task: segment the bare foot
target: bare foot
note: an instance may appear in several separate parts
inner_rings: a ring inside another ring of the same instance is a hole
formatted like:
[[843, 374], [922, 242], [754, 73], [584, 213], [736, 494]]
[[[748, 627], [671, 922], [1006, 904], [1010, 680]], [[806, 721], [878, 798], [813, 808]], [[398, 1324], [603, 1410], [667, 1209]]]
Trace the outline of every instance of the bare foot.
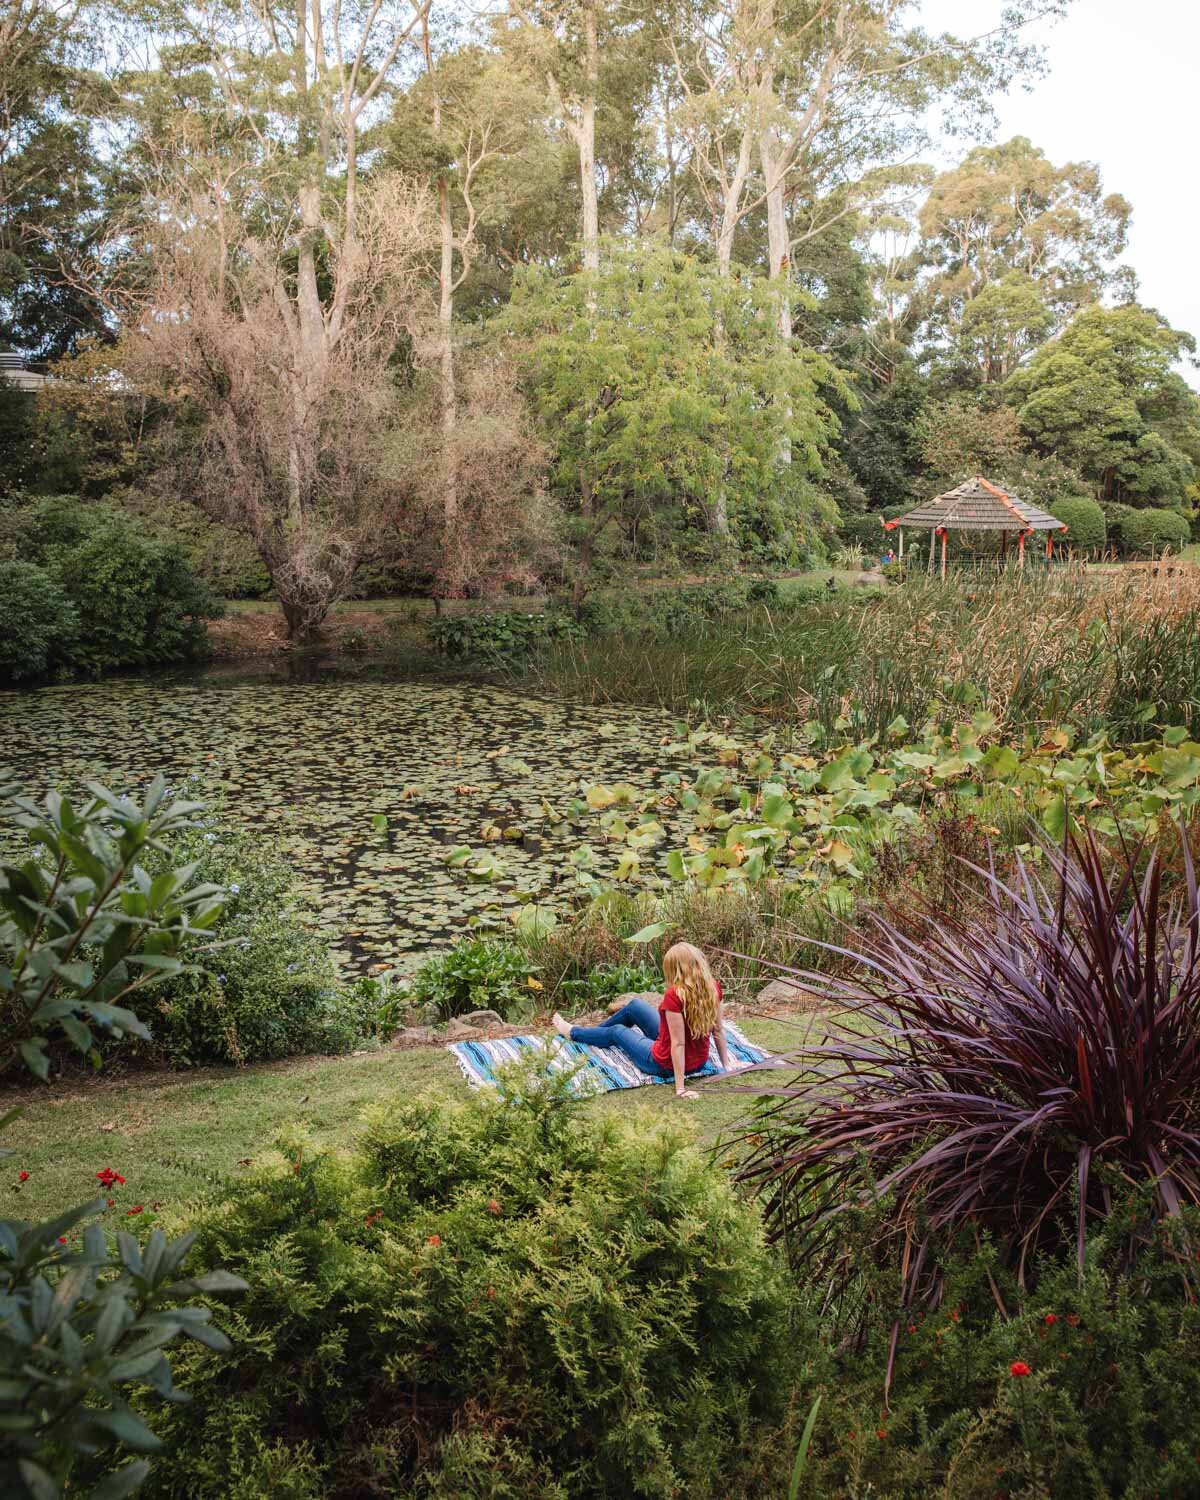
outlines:
[[552, 1027], [557, 1034], [569, 1040], [571, 1031], [571, 1025], [556, 1011], [552, 1018]]

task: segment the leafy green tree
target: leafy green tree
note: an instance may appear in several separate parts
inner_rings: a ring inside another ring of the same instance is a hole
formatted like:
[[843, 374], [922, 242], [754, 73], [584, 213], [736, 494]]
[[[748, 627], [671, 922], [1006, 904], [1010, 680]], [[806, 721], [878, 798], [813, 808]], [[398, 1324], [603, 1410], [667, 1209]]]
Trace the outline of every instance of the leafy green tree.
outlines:
[[910, 504], [917, 498], [923, 469], [921, 436], [923, 414], [930, 396], [928, 385], [909, 356], [900, 353], [893, 379], [873, 384], [861, 392], [859, 409], [844, 416], [839, 450], [851, 474], [864, 492], [872, 510]]
[[[536, 267], [520, 277], [502, 326], [518, 353], [544, 434], [554, 451], [557, 482], [575, 503], [581, 560], [581, 588], [586, 588], [598, 538], [611, 525], [627, 532], [654, 515], [702, 518], [718, 493], [726, 496], [731, 515], [744, 532], [757, 526], [803, 533], [816, 519], [802, 480], [819, 477], [837, 427], [830, 400], [854, 401], [848, 386], [829, 359], [814, 349], [783, 350], [773, 332], [769, 288], [749, 277], [727, 278], [716, 268], [659, 243], [636, 249], [614, 249], [597, 276], [558, 277]], [[784, 440], [791, 444], [797, 485], [780, 496], [777, 455]]]
[[926, 495], [955, 485], [977, 473], [1048, 510], [1064, 495], [1081, 493], [1086, 487], [1082, 478], [1056, 453], [1037, 453], [1022, 432], [1011, 408], [996, 401], [994, 392], [961, 393], [927, 402], [917, 428], [926, 475]]
[[1010, 378], [1005, 391], [1021, 429], [1041, 453], [1055, 456], [1076, 468], [1094, 488], [1100, 501], [1143, 505], [1164, 502], [1168, 507], [1183, 510], [1200, 461], [1200, 402], [1172, 366], [1197, 346], [1191, 335], [1172, 328], [1158, 312], [1133, 304], [1113, 308], [1093, 307], [1079, 314], [1066, 329]]
[[1024, 136], [1000, 145], [976, 147], [959, 166], [935, 179], [918, 217], [922, 239], [917, 256], [928, 267], [920, 292], [927, 334], [944, 345], [985, 383], [1001, 383], [1026, 357], [1081, 307], [1094, 303], [1105, 290], [1118, 286], [1131, 295], [1132, 273], [1111, 263], [1125, 246], [1130, 206], [1119, 194], [1104, 195], [1098, 169], [1084, 162], [1057, 167]]
[[104, 226], [110, 173], [97, 147], [93, 125], [106, 106], [106, 82], [86, 68], [90, 12], [83, 5], [52, 0], [11, 0], [0, 15], [0, 339], [40, 358], [54, 358], [72, 349], [86, 335], [109, 332], [101, 302], [80, 272]]

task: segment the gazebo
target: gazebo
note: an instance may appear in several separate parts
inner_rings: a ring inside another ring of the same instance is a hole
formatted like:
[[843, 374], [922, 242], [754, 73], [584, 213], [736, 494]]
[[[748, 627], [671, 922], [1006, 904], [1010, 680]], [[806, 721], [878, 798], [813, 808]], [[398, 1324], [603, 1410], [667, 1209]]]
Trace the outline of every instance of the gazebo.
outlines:
[[1018, 567], [1024, 567], [1025, 541], [1034, 532], [1047, 532], [1046, 554], [1049, 559], [1053, 554], [1053, 532], [1067, 530], [1065, 524], [1049, 513], [1021, 500], [979, 476], [974, 476], [955, 488], [919, 506], [897, 519], [882, 522], [886, 531], [900, 528], [899, 557], [903, 559], [905, 526], [927, 528], [932, 532], [930, 562], [931, 569], [937, 536], [941, 538], [941, 578], [946, 579], [946, 535], [951, 530], [1001, 532], [1001, 557], [1007, 557], [1009, 532], [1016, 534]]

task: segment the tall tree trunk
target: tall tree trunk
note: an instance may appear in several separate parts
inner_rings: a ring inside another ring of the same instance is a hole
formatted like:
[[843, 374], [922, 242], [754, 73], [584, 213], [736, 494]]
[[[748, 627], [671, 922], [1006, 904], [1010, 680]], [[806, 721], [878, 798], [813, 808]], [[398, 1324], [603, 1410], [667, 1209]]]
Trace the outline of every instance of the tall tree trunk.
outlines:
[[599, 243], [598, 198], [595, 161], [595, 115], [599, 78], [596, 0], [588, 0], [584, 10], [585, 87], [581, 104], [577, 140], [579, 157], [582, 203], [582, 233], [583, 267], [586, 272], [595, 273], [599, 270]]
[[[784, 198], [784, 172], [777, 154], [777, 145], [773, 131], [766, 128], [759, 139], [767, 212], [769, 278], [775, 289], [777, 330], [782, 350], [786, 353], [790, 348], [793, 329], [790, 293], [790, 245]], [[780, 440], [779, 459], [781, 464], [791, 464], [791, 438], [786, 430]], [[785, 414], [790, 423], [791, 412], [789, 406]]]
[[752, 143], [750, 130], [746, 128], [742, 133], [736, 165], [725, 190], [721, 218], [716, 234], [717, 261], [720, 274], [724, 277], [731, 276], [732, 258], [736, 231], [742, 215], [742, 197], [750, 170]]
[[[732, 259], [735, 235], [741, 216], [741, 200], [750, 169], [752, 143], [749, 129], [742, 132], [737, 161], [728, 183], [716, 236], [717, 259], [719, 274], [728, 280], [732, 274]], [[729, 537], [728, 500], [726, 487], [723, 481], [714, 497], [709, 513], [711, 529], [722, 538]], [[724, 328], [719, 325], [715, 333], [718, 340], [724, 337]]]
[[453, 272], [454, 244], [448, 185], [443, 175], [438, 181], [440, 244], [439, 356], [441, 392], [441, 419], [443, 446], [443, 514], [448, 542], [457, 518], [458, 504], [454, 441], [456, 428], [456, 387], [452, 330], [454, 293]]

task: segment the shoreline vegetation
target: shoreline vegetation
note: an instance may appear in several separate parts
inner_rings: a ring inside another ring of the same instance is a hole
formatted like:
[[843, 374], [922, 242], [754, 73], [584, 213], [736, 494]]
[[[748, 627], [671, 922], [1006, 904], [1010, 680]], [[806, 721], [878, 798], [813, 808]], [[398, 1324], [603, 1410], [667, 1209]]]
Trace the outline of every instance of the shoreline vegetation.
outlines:
[[916, 723], [933, 707], [987, 709], [1011, 732], [1061, 722], [1129, 738], [1147, 723], [1192, 725], [1200, 706], [1200, 567], [1187, 561], [1152, 568], [1067, 565], [1050, 572], [998, 580], [987, 571], [961, 575], [944, 585], [917, 577], [891, 588], [880, 575], [823, 573], [774, 579], [771, 602], [749, 606], [726, 579], [678, 586], [683, 606], [654, 607], [663, 581], [618, 597], [600, 590], [582, 624], [540, 640], [522, 630], [504, 640], [506, 621], [527, 625], [554, 618], [539, 599], [509, 601], [501, 610], [455, 600], [441, 620], [461, 622], [460, 639], [443, 630], [441, 650], [431, 609], [409, 601], [346, 602], [335, 614], [322, 646], [308, 658], [287, 644], [268, 606], [240, 605], [209, 626], [219, 660], [226, 668], [259, 657], [333, 662], [473, 676], [567, 701], [652, 706], [692, 719], [751, 716], [799, 727], [815, 719], [828, 734], [842, 718], [849, 734], [879, 733], [899, 714]]

